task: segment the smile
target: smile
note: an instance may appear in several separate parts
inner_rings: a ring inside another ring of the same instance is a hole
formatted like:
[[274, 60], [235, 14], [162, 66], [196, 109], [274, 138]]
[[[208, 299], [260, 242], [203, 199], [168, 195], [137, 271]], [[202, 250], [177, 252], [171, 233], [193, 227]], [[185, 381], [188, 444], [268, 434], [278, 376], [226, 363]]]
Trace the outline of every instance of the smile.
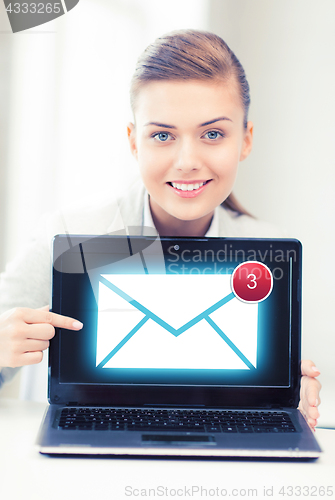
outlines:
[[171, 184], [173, 187], [183, 191], [192, 191], [198, 189], [203, 185], [206, 183], [204, 182], [192, 184], [191, 183], [187, 184], [181, 184], [173, 182]]
[[212, 179], [206, 181], [180, 182], [169, 182], [167, 183], [173, 190], [176, 194], [182, 197], [186, 198], [195, 197], [203, 191], [207, 185]]

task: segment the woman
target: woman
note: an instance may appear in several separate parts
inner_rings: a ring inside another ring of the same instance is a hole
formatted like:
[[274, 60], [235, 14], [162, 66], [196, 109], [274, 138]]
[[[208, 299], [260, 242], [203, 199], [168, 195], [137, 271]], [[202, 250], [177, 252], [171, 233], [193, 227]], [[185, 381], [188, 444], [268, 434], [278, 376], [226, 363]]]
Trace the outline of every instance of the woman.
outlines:
[[[275, 228], [250, 216], [239, 204], [232, 193], [239, 163], [248, 156], [252, 148], [253, 124], [247, 119], [250, 100], [248, 83], [243, 68], [236, 57], [222, 39], [211, 33], [189, 30], [169, 34], [156, 40], [140, 57], [131, 83], [131, 102], [135, 121], [127, 126], [131, 152], [138, 161], [142, 181], [136, 184], [117, 202], [107, 201], [95, 206], [46, 217], [35, 238], [25, 252], [9, 266], [1, 278], [0, 325], [0, 366], [4, 367], [0, 373], [0, 383], [14, 373], [13, 367], [40, 363], [54, 333], [54, 327], [79, 329], [83, 326], [73, 319], [64, 317], [48, 312], [49, 279], [50, 241], [56, 233], [103, 234], [128, 227], [130, 233], [145, 232], [145, 227], [152, 227], [162, 236], [205, 236], [277, 237], [282, 235]], [[300, 408], [313, 428], [317, 424], [320, 384], [315, 378], [320, 373], [311, 361], [303, 361]]]

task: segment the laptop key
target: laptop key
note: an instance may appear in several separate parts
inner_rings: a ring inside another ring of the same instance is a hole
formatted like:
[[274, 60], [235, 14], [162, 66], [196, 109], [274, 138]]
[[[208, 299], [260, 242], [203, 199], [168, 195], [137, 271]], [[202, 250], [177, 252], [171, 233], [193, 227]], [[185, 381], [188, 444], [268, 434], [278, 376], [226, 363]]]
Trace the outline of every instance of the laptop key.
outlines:
[[207, 424], [206, 429], [206, 431], [209, 432], [222, 432], [220, 426], [208, 426]]

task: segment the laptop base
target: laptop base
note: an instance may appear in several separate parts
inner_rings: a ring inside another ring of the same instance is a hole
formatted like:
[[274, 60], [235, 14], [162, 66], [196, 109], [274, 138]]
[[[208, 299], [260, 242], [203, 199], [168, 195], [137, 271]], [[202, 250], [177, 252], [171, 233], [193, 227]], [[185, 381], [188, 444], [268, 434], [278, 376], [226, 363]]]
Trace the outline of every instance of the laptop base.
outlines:
[[94, 430], [66, 430], [57, 428], [54, 423], [57, 414], [63, 406], [59, 405], [50, 405], [47, 410], [40, 429], [36, 444], [38, 450], [41, 454], [56, 455], [131, 456], [207, 457], [262, 458], [314, 459], [319, 457], [322, 452], [316, 440], [313, 432], [299, 411], [288, 408], [281, 409], [287, 411], [299, 432], [289, 433], [253, 433], [247, 434], [237, 433], [228, 435], [224, 433], [181, 432], [172, 430], [168, 432], [110, 431], [105, 432]]

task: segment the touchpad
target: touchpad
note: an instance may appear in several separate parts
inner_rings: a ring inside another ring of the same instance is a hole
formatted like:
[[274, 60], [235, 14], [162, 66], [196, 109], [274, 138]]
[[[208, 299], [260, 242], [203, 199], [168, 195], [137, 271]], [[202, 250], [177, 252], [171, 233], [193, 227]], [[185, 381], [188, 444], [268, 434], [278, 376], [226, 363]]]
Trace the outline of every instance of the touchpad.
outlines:
[[172, 445], [176, 446], [180, 445], [184, 446], [189, 444], [190, 445], [196, 445], [194, 444], [203, 445], [216, 445], [216, 442], [214, 436], [208, 435], [188, 435], [156, 434], [158, 435], [150, 434], [142, 434], [142, 444], [149, 444]]

